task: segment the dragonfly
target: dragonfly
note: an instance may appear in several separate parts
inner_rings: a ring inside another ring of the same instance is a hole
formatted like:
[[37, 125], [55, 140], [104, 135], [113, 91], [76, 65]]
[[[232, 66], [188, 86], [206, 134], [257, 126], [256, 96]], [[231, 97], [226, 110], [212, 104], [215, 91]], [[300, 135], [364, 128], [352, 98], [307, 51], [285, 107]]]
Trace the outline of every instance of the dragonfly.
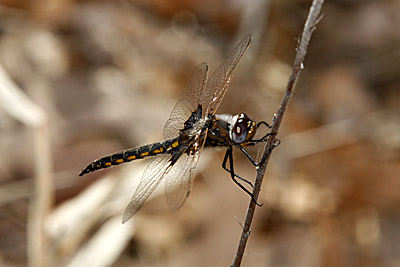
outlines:
[[263, 162], [256, 162], [245, 149], [246, 146], [253, 146], [260, 142], [264, 142], [269, 133], [258, 139], [254, 139], [257, 129], [262, 125], [271, 128], [266, 122], [262, 121], [257, 123], [242, 112], [236, 115], [222, 114], [215, 114], [230, 84], [236, 68], [243, 56], [250, 46], [252, 35], [247, 35], [236, 45], [217, 69], [209, 76], [209, 67], [206, 61], [197, 66], [174, 107], [163, 129], [164, 141], [129, 149], [109, 155], [103, 157], [94, 161], [81, 171], [80, 176], [91, 172], [139, 159], [150, 157], [155, 157], [147, 166], [132, 198], [125, 211], [122, 222], [126, 222], [137, 212], [163, 179], [165, 180], [165, 193], [168, 205], [171, 210], [177, 210], [181, 208], [189, 195], [193, 184], [196, 165], [203, 148], [221, 147], [227, 148], [222, 165], [223, 169], [230, 173], [231, 179], [259, 205], [253, 195], [240, 181], [247, 183], [252, 187], [252, 183], [238, 175], [234, 172], [233, 159], [233, 147], [237, 147], [247, 156], [254, 166], [258, 166]]

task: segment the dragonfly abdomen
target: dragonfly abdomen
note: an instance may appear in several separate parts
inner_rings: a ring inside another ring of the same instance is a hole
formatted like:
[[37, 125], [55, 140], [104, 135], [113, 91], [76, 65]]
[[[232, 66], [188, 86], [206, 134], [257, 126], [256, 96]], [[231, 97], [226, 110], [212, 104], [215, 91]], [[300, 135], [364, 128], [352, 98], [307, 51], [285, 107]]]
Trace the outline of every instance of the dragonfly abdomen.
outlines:
[[97, 170], [104, 169], [113, 166], [132, 161], [133, 160], [140, 159], [165, 153], [169, 153], [180, 144], [179, 138], [176, 138], [168, 140], [143, 146], [122, 151], [111, 155], [106, 156], [94, 161], [81, 171], [80, 176], [81, 176], [87, 173], [93, 172]]

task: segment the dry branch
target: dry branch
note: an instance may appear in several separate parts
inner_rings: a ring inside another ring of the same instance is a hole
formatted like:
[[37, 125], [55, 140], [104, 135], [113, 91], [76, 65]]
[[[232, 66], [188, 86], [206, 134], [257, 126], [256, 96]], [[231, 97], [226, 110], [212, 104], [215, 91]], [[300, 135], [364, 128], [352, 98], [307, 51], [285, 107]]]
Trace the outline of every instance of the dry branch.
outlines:
[[[268, 137], [264, 151], [262, 161], [264, 161], [257, 170], [257, 174], [252, 194], [257, 201], [261, 186], [272, 148], [274, 147], [276, 140], [275, 138], [278, 133], [284, 114], [286, 110], [297, 80], [303, 67], [304, 60], [312, 34], [316, 27], [316, 26], [320, 19], [320, 11], [324, 1], [322, 0], [314, 0], [310, 8], [309, 12], [297, 50], [296, 56], [286, 90], [279, 109], [275, 116], [271, 131], [272, 135]], [[250, 201], [246, 217], [238, 247], [234, 260], [231, 266], [236, 267], [240, 266], [243, 256], [247, 241], [250, 235], [252, 222], [254, 215], [256, 205], [254, 201]]]

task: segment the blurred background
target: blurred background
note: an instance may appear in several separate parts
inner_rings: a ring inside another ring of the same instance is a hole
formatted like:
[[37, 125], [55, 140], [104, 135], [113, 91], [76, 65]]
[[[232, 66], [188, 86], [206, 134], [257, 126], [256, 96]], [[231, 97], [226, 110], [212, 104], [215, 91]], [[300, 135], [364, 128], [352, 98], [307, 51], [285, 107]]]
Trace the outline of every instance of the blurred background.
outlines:
[[[192, 193], [181, 210], [173, 212], [167, 208], [162, 186], [128, 224], [121, 225], [122, 214], [131, 197], [148, 161], [137, 161], [81, 177], [78, 172], [95, 158], [124, 149], [161, 140], [163, 126], [193, 69], [201, 62], [208, 61], [212, 72], [236, 43], [248, 33], [254, 34], [252, 44], [240, 65], [218, 112], [236, 114], [245, 111], [252, 119], [270, 122], [278, 108], [290, 73], [297, 43], [311, 2], [307, 0], [262, 1], [230, 0], [144, 1], [4, 0], [0, 10], [0, 266], [228, 266], [234, 258], [249, 197], [232, 182], [228, 174], [221, 167], [224, 151], [216, 150], [202, 153]], [[323, 10], [324, 16], [313, 36], [303, 71], [278, 136], [282, 143], [272, 154], [259, 200], [264, 205], [257, 210], [242, 266], [400, 266], [400, 33], [400, 2], [396, 0], [332, 0], [325, 3]], [[235, 171], [252, 181], [255, 176], [255, 168], [236, 150]], [[260, 147], [251, 151], [256, 157]]]

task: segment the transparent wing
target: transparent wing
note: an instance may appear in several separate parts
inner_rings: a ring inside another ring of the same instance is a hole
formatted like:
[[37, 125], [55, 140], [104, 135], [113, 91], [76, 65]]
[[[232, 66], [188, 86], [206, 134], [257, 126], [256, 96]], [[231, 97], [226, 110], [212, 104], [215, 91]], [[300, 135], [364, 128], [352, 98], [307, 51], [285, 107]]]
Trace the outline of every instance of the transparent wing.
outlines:
[[[165, 188], [165, 192], [167, 199], [167, 203], [171, 210], [176, 210], [180, 209], [183, 205], [186, 199], [189, 195], [193, 184], [194, 178], [195, 169], [197, 165], [199, 158], [200, 153], [204, 145], [204, 137], [202, 141], [200, 139], [200, 135], [197, 135], [194, 140], [193, 145], [194, 151], [188, 155], [187, 153], [183, 153], [173, 167], [166, 177]], [[207, 133], [205, 131], [205, 136]]]
[[132, 198], [125, 211], [122, 222], [124, 223], [130, 219], [142, 206], [145, 201], [156, 188], [164, 176], [168, 173], [172, 166], [170, 161], [171, 155], [159, 155], [158, 157], [151, 161], [144, 171], [143, 175], [139, 184]]
[[195, 155], [191, 155], [183, 154], [178, 160], [166, 177], [165, 188], [165, 193], [167, 198], [167, 202], [170, 209], [175, 211], [182, 207], [185, 201], [188, 196], [191, 189], [194, 177], [194, 173], [197, 162]]
[[212, 74], [207, 83], [208, 73], [208, 65], [204, 62], [199, 65], [194, 71], [192, 75], [177, 102], [169, 118], [164, 127], [163, 134], [164, 138], [167, 139], [175, 137], [178, 135], [180, 130], [184, 128], [184, 124], [189, 118], [194, 110], [195, 112], [199, 103], [201, 104], [203, 113], [201, 117], [205, 118], [209, 113], [213, 114], [216, 110], [221, 102], [229, 85], [231, 79], [234, 74], [234, 70], [242, 57], [249, 47], [251, 40], [251, 35], [246, 35], [241, 41], [231, 52], [218, 68]]
[[250, 44], [251, 40], [251, 35], [246, 35], [240, 42], [228, 55], [227, 57], [215, 71], [211, 75], [208, 81], [204, 91], [202, 95], [201, 103], [203, 107], [203, 116], [207, 116], [209, 114], [214, 114], [221, 102], [224, 96], [232, 78], [234, 74], [234, 70], [242, 57], [247, 50]]
[[197, 66], [187, 84], [183, 90], [169, 118], [164, 127], [163, 132], [164, 139], [168, 139], [176, 137], [181, 129], [183, 129], [184, 123], [188, 120], [194, 110], [195, 112], [199, 103], [202, 92], [207, 81], [208, 73], [208, 64], [204, 62]]

